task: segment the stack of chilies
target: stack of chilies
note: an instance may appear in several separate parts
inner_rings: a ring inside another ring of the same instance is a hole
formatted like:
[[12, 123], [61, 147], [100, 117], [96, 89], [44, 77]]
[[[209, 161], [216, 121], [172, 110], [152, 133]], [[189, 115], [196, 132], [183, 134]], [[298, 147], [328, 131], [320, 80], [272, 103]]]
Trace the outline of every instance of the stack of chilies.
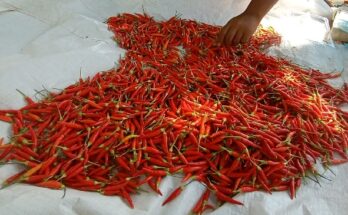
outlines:
[[118, 68], [103, 72], [70, 86], [58, 93], [51, 93], [38, 103], [25, 96], [28, 105], [18, 110], [4, 110], [0, 112], [0, 119], [12, 124], [12, 135], [9, 144], [0, 144], [0, 158], [4, 163], [13, 162], [25, 165], [27, 169], [6, 180], [4, 186], [17, 182], [22, 182], [55, 189], [69, 187], [81, 190], [100, 192], [105, 195], [119, 195], [133, 207], [130, 194], [136, 193], [142, 185], [147, 184], [160, 195], [159, 184], [166, 175], [182, 175], [182, 184], [169, 195], [164, 204], [177, 197], [190, 181], [195, 180], [205, 185], [206, 190], [193, 208], [193, 213], [200, 213], [213, 207], [208, 200], [212, 193], [219, 201], [241, 204], [232, 197], [240, 193], [262, 190], [267, 192], [289, 190], [292, 199], [295, 195], [295, 190], [300, 186], [302, 177], [319, 174], [313, 166], [317, 159], [325, 165], [347, 162], [348, 113], [342, 112], [337, 106], [348, 101], [347, 86], [340, 90], [332, 88], [324, 79], [337, 77], [337, 74], [323, 74], [318, 71], [304, 69], [285, 60], [267, 56], [260, 50], [280, 41], [279, 36], [270, 30], [259, 29], [248, 44], [231, 47], [217, 47], [213, 44], [220, 27], [174, 18], [160, 23], [145, 15], [124, 14], [108, 19], [108, 25], [119, 45], [127, 50], [125, 57], [120, 60]]

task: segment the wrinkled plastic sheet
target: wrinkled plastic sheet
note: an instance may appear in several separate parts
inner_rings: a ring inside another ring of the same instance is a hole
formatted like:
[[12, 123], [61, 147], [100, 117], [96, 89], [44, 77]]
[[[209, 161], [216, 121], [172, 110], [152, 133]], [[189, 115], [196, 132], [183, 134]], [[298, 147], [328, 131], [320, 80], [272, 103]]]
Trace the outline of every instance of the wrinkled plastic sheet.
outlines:
[[[232, 17], [241, 13], [250, 1], [224, 0], [215, 1], [207, 0], [143, 0], [122, 1], [118, 0], [99, 1], [85, 0], [6, 0], [0, 2], [0, 109], [18, 108], [24, 105], [23, 99], [15, 89], [19, 89], [33, 98], [37, 95], [36, 91], [45, 90], [56, 91], [76, 82], [80, 76], [85, 77], [91, 76], [98, 72], [117, 66], [117, 60], [124, 55], [125, 50], [118, 48], [104, 22], [108, 17], [123, 12], [147, 12], [159, 20], [168, 18], [175, 15], [213, 24], [222, 25]], [[166, 177], [160, 186], [163, 196], [159, 196], [153, 192], [142, 192], [138, 195], [133, 195], [135, 209], [131, 209], [118, 197], [108, 197], [95, 193], [68, 189], [63, 199], [63, 191], [57, 191], [24, 184], [17, 184], [0, 190], [0, 215], [61, 215], [73, 215], [142, 214], [146, 215], [167, 214], [188, 214], [204, 189], [199, 183], [192, 182], [176, 200], [162, 208], [161, 204], [166, 197], [180, 182], [180, 177]], [[324, 72], [342, 71], [342, 77], [329, 82], [335, 86], [340, 87], [348, 77], [347, 63], [348, 59], [347, 48], [333, 44], [327, 36], [328, 28], [328, 21], [325, 17], [330, 17], [330, 9], [320, 1], [280, 1], [266, 18], [263, 23], [274, 27], [283, 37], [282, 45], [269, 49], [270, 54], [289, 59], [302, 66], [320, 69]], [[319, 178], [320, 185], [306, 178], [293, 201], [289, 199], [288, 192], [275, 192], [271, 195], [261, 192], [238, 195], [234, 198], [243, 202], [244, 206], [225, 204], [206, 214], [256, 214], [260, 215], [273, 214], [309, 215], [348, 214], [348, 188], [347, 183], [348, 165], [333, 166], [330, 171], [319, 169], [327, 179]], [[23, 167], [9, 164], [0, 167], [0, 183]], [[9, 125], [0, 122], [0, 136], [9, 137]]]

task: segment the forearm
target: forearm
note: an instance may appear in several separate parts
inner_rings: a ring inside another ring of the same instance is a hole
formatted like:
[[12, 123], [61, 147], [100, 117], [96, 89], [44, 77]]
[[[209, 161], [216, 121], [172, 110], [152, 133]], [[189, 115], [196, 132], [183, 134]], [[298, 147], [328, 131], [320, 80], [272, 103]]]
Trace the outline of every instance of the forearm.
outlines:
[[251, 2], [244, 13], [249, 15], [256, 16], [260, 21], [268, 12], [275, 4], [278, 0], [252, 0]]

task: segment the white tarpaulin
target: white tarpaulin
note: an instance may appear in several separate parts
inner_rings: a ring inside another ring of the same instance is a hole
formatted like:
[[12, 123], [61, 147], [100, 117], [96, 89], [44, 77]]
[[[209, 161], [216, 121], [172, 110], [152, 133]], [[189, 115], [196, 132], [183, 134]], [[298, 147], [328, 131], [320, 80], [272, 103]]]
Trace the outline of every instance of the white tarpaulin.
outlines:
[[[85, 0], [2, 0], [0, 6], [0, 109], [18, 108], [24, 105], [23, 99], [15, 89], [19, 89], [31, 97], [35, 97], [35, 90], [41, 90], [45, 88], [49, 90], [61, 89], [77, 81], [81, 71], [82, 77], [91, 76], [97, 72], [117, 66], [117, 59], [123, 55], [125, 50], [118, 48], [104, 22], [108, 17], [123, 12], [146, 12], [158, 19], [165, 19], [180, 13], [182, 18], [189, 18], [213, 24], [223, 25], [232, 17], [242, 12], [250, 1], [232, 0], [131, 0], [105, 0], [101, 1]], [[204, 188], [198, 183], [191, 183], [177, 199], [164, 207], [160, 206], [164, 199], [179, 184], [180, 178], [168, 177], [161, 183], [162, 197], [150, 192], [145, 192], [133, 196], [136, 209], [131, 209], [119, 197], [107, 197], [99, 194], [68, 189], [63, 199], [63, 191], [56, 191], [23, 184], [17, 184], [0, 190], [0, 215], [61, 215], [73, 215], [142, 214], [146, 215], [167, 214], [179, 215], [188, 214]], [[331, 10], [323, 1], [317, 0], [279, 1], [264, 22], [265, 25], [272, 25], [283, 37], [283, 42], [280, 47], [275, 47], [270, 50], [270, 54], [287, 58], [303, 66], [318, 68], [325, 72], [338, 71], [343, 73], [342, 78], [331, 82], [334, 86], [340, 86], [344, 79], [348, 82], [348, 52], [346, 47], [334, 45], [326, 35], [329, 30], [327, 18], [331, 17]], [[306, 179], [298, 192], [295, 200], [290, 200], [287, 192], [276, 192], [271, 195], [261, 192], [239, 195], [235, 198], [243, 202], [244, 206], [225, 204], [213, 211], [209, 211], [210, 214], [284, 214], [309, 215], [348, 214], [348, 165], [331, 167], [334, 173], [321, 171], [330, 180], [320, 179], [320, 185]], [[2, 165], [0, 169], [0, 182], [18, 171], [20, 167], [13, 165]], [[0, 123], [0, 136], [9, 137], [9, 124]]]

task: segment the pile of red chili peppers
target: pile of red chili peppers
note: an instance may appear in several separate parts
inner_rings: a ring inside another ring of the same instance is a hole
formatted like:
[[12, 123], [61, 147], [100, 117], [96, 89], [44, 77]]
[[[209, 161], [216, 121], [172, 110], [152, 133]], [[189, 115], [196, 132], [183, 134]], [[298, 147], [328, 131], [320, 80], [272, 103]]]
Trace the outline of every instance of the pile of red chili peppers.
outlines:
[[261, 51], [266, 47], [280, 42], [279, 36], [270, 30], [259, 29], [249, 43], [232, 47], [217, 47], [214, 43], [219, 27], [173, 17], [167, 21], [159, 22], [146, 15], [123, 14], [108, 20], [109, 29], [115, 33], [115, 39], [127, 52], [124, 58], [120, 60], [118, 68], [97, 74], [68, 87], [59, 93], [51, 93], [39, 103], [25, 96], [28, 105], [18, 110], [0, 110], [0, 119], [12, 124], [12, 136], [8, 144], [0, 143], [0, 160], [6, 163], [13, 162], [25, 165], [27, 169], [7, 179], [2, 186], [20, 182], [56, 189], [67, 187], [89, 191], [96, 191], [106, 195], [120, 195], [133, 208], [131, 195], [137, 192], [140, 186], [147, 184], [160, 195], [159, 185], [164, 176], [177, 174], [183, 176], [182, 183], [162, 204], [167, 203], [179, 195], [190, 181], [195, 180], [205, 185], [206, 190], [193, 208], [193, 212], [199, 214], [212, 207], [208, 200], [212, 193], [219, 201], [240, 204], [233, 196], [242, 193], [263, 190], [267, 192], [289, 190], [292, 199], [295, 195], [295, 190], [300, 186], [302, 177], [319, 174], [313, 165], [319, 160], [324, 166], [347, 162], [348, 132], [348, 113], [341, 111], [337, 106], [348, 101], [348, 88], [334, 89], [324, 80], [340, 76], [336, 74], [323, 74], [316, 70], [304, 69], [285, 60], [267, 56]]

